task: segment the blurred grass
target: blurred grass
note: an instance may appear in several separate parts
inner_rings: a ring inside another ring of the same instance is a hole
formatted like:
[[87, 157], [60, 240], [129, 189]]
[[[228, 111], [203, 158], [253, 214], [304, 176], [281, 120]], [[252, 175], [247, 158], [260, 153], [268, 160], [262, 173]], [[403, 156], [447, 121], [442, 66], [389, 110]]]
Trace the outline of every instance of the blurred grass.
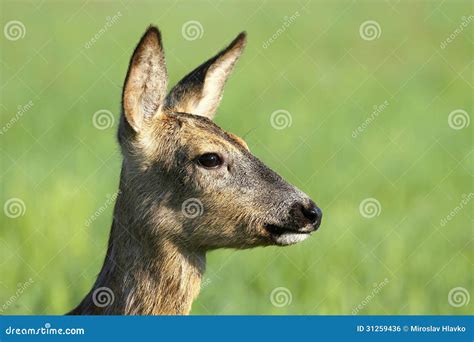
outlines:
[[[92, 115], [103, 108], [112, 111], [118, 117], [122, 84], [130, 55], [143, 30], [151, 23], [158, 25], [163, 33], [171, 84], [229, 42], [241, 30], [249, 33], [248, 47], [226, 89], [216, 122], [224, 128], [245, 137], [253, 152], [284, 177], [310, 195], [324, 210], [323, 228], [305, 243], [287, 248], [264, 248], [242, 251], [223, 250], [210, 253], [205, 285], [193, 309], [193, 314], [348, 314], [371, 293], [375, 282], [389, 281], [359, 313], [364, 314], [466, 314], [472, 311], [472, 303], [455, 309], [447, 300], [450, 289], [463, 286], [472, 295], [472, 202], [445, 226], [439, 224], [462, 200], [462, 195], [472, 193], [472, 125], [457, 131], [448, 127], [448, 114], [457, 108], [473, 114], [472, 23], [443, 50], [439, 45], [462, 23], [462, 17], [472, 15], [472, 1], [403, 1], [298, 1], [260, 2], [161, 1], [157, 2], [1, 1], [1, 24], [19, 19], [26, 27], [25, 37], [14, 42], [1, 37], [1, 126], [5, 126], [15, 115], [18, 107], [32, 101], [33, 105], [1, 138], [1, 204], [14, 197], [24, 200], [26, 213], [15, 219], [0, 214], [0, 307], [6, 304], [4, 314], [62, 314], [78, 303], [91, 286], [103, 260], [110, 226], [112, 207], [86, 228], [85, 222], [117, 189], [120, 163], [114, 128], [100, 131], [92, 125]], [[381, 202], [381, 214], [370, 220], [359, 215], [359, 203], [370, 196]], [[182, 38], [181, 27], [189, 20], [198, 20], [204, 28], [202, 39], [191, 41]], [[376, 20], [381, 26], [380, 38], [370, 41], [360, 39], [359, 25], [368, 20]], [[270, 113], [283, 108], [291, 113], [292, 125], [280, 131], [271, 127]], [[284, 307], [273, 307], [269, 294], [278, 286], [290, 290], [293, 301]], [[375, 105], [390, 104], [356, 139], [351, 133], [369, 117]], [[83, 47], [118, 11], [123, 15], [89, 48]], [[262, 46], [296, 11], [300, 15], [267, 49]], [[33, 283], [16, 297], [17, 289], [31, 278]]]

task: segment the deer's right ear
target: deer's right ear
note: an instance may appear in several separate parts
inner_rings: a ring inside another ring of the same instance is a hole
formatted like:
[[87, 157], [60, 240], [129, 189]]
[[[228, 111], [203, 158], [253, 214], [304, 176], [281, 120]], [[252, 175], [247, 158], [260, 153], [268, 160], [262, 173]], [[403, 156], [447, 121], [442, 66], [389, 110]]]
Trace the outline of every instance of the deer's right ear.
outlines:
[[123, 110], [125, 120], [135, 132], [139, 131], [146, 120], [159, 113], [162, 107], [166, 94], [168, 78], [162, 45], [160, 32], [157, 28], [151, 26], [145, 33], [136, 47], [130, 62], [128, 72], [126, 77], [122, 96]]

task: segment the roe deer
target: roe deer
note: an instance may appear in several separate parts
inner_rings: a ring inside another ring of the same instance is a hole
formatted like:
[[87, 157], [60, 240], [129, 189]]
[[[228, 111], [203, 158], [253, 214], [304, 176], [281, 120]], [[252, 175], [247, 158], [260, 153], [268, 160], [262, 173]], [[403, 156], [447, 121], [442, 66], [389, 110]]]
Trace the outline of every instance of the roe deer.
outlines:
[[242, 139], [221, 129], [211, 121], [222, 97], [224, 85], [245, 46], [246, 34], [240, 33], [229, 46], [187, 75], [166, 95], [168, 81], [160, 32], [156, 27], [150, 27], [144, 34], [133, 53], [124, 85], [118, 138], [123, 156], [119, 189], [105, 261], [92, 289], [70, 314], [130, 314], [135, 315], [188, 314], [200, 288], [201, 277], [205, 269], [206, 252], [219, 248], [247, 248], [272, 245], [290, 245], [304, 240], [320, 226], [322, 212], [307, 195], [291, 185], [253, 156]]

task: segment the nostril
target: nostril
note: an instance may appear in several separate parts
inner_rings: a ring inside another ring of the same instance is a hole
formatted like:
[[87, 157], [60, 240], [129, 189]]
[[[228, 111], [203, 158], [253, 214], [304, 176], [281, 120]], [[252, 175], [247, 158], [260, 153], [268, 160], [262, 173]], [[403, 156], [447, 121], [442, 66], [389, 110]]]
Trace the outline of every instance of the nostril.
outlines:
[[305, 218], [307, 218], [312, 224], [316, 224], [320, 222], [321, 220], [322, 215], [322, 211], [313, 203], [312, 203], [308, 206], [302, 206], [301, 210]]

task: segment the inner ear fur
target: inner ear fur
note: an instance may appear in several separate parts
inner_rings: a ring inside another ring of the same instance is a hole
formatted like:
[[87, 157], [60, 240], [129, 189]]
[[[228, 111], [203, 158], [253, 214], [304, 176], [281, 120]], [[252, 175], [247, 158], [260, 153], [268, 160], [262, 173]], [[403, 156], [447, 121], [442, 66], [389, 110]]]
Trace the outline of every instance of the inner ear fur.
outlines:
[[160, 32], [156, 27], [150, 26], [140, 40], [134, 52], [130, 61], [122, 97], [124, 118], [125, 120], [135, 132], [140, 131], [144, 122], [158, 113], [162, 109], [166, 95], [168, 79]]

